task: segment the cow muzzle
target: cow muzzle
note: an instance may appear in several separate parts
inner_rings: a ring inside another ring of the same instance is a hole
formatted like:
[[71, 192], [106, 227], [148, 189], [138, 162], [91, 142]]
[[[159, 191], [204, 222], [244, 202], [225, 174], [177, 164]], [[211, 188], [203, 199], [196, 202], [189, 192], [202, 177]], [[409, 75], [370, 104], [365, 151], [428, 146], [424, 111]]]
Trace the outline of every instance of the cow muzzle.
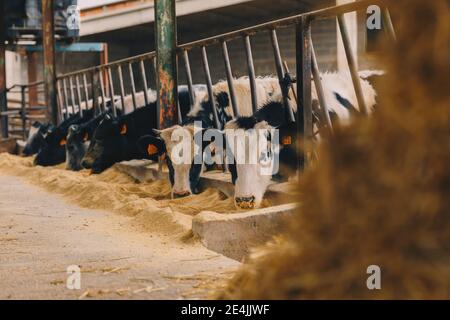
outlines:
[[92, 167], [92, 162], [87, 160], [88, 159], [82, 159], [81, 164], [82, 167], [86, 169], [91, 169]]
[[183, 191], [181, 192], [173, 192], [173, 197], [174, 199], [186, 197], [192, 194], [190, 193], [192, 192], [187, 191]]
[[256, 204], [254, 195], [249, 197], [235, 197], [235, 203], [238, 208], [243, 209], [251, 209], [255, 208], [255, 204]]

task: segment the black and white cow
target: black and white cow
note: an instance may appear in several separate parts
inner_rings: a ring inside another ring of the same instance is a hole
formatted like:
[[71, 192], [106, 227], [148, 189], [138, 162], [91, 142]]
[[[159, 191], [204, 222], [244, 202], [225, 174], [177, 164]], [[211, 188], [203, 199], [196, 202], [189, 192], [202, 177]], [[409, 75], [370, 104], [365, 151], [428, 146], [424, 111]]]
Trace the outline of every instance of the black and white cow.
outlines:
[[[115, 118], [108, 113], [101, 122], [95, 131], [86, 153], [81, 163], [84, 168], [91, 169], [92, 173], [100, 173], [118, 162], [135, 159], [147, 158], [147, 151], [143, 151], [138, 148], [138, 140], [141, 136], [154, 134], [153, 130], [157, 127], [156, 112], [156, 102], [152, 102], [147, 106], [138, 109], [128, 114]], [[190, 100], [187, 86], [181, 86], [178, 88], [179, 94], [179, 103], [182, 117], [186, 116], [190, 109]], [[206, 89], [204, 85], [194, 85], [195, 95], [201, 97], [204, 93]], [[149, 158], [156, 161], [157, 155], [153, 155]]]
[[44, 124], [36, 120], [31, 126], [29, 131], [27, 140], [24, 145], [23, 154], [25, 156], [31, 156], [37, 153], [43, 145], [46, 136], [48, 132], [54, 129], [53, 125], [49, 123]]
[[55, 128], [49, 131], [48, 132], [44, 139], [41, 147], [37, 154], [36, 158], [34, 160], [34, 165], [47, 166], [53, 166], [64, 162], [66, 158], [65, 146], [66, 142], [66, 137], [70, 126], [85, 123], [94, 117], [94, 109], [89, 109], [84, 112], [82, 117], [78, 113], [71, 116]]
[[[172, 188], [172, 197], [181, 197], [198, 193], [200, 177], [203, 166], [203, 152], [210, 143], [207, 141], [203, 143], [203, 132], [214, 127], [212, 104], [207, 95], [204, 100], [196, 105], [184, 120], [182, 125], [176, 125], [156, 132], [157, 136], [151, 134], [141, 138], [139, 144], [143, 152], [147, 151], [147, 156], [153, 156], [154, 154], [165, 155], [169, 171], [169, 178]], [[213, 90], [219, 121], [223, 126], [234, 117], [230, 101], [227, 81], [221, 81], [213, 86]], [[257, 98], [259, 106], [263, 105], [274, 99], [281, 99], [281, 92], [278, 79], [273, 77], [256, 78], [257, 92]], [[234, 86], [239, 113], [244, 116], [251, 115], [252, 111], [250, 86], [248, 77], [242, 77], [234, 80]], [[194, 125], [196, 121], [202, 128], [198, 133]], [[183, 139], [182, 144], [175, 140], [183, 137], [188, 139]]]
[[[243, 209], [252, 209], [260, 206], [267, 188], [272, 182], [273, 174], [285, 178], [295, 172], [297, 159], [296, 142], [296, 124], [287, 122], [284, 116], [284, 106], [278, 102], [270, 102], [257, 111], [254, 115], [247, 117], [239, 117], [227, 123], [225, 127], [226, 141], [228, 147], [227, 151], [232, 153], [233, 159], [229, 163], [229, 168], [232, 175], [232, 181], [235, 186], [235, 193], [234, 198], [236, 207]], [[326, 102], [330, 116], [334, 124], [345, 125], [349, 123], [353, 115], [359, 112], [356, 96], [350, 76], [334, 73], [323, 73], [321, 77]], [[376, 105], [376, 92], [368, 81], [361, 77], [360, 81], [363, 91], [365, 102], [371, 113]], [[246, 156], [243, 161], [236, 161], [236, 147], [230, 147], [231, 141], [237, 138], [241, 137], [244, 142], [240, 152]], [[312, 96], [314, 103], [318, 100], [316, 91], [312, 83], [313, 89]], [[247, 161], [252, 154], [257, 161]], [[247, 141], [253, 141], [253, 143], [244, 143]], [[242, 135], [237, 134], [240, 130]]]

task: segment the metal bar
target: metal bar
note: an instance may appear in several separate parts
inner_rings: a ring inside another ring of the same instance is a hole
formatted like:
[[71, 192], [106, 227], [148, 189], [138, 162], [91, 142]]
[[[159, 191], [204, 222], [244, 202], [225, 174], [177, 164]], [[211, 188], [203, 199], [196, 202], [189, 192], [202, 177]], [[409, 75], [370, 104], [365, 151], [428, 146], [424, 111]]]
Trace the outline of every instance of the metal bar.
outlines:
[[99, 102], [98, 100], [99, 96], [100, 80], [99, 73], [95, 71], [92, 71], [91, 76], [91, 90], [92, 102], [92, 106], [94, 109], [96, 114], [100, 113], [102, 112], [102, 108], [103, 107], [99, 106]]
[[57, 122], [62, 122], [65, 118], [65, 116], [62, 111], [64, 106], [63, 97], [61, 92], [61, 88], [60, 81], [62, 80], [57, 80], [57, 91], [58, 101], [59, 117], [59, 121]]
[[75, 105], [76, 107], [75, 101], [75, 97], [73, 87], [73, 82], [72, 77], [69, 77], [70, 94], [71, 98], [72, 112], [72, 114], [75, 114], [76, 112], [76, 110]]
[[75, 76], [76, 84], [76, 88], [78, 104], [80, 116], [82, 117], [83, 115], [82, 105], [81, 92], [79, 78], [78, 76]]
[[326, 123], [326, 125], [331, 134], [333, 133], [333, 129], [328, 109], [326, 102], [323, 88], [320, 76], [319, 67], [317, 61], [312, 39], [310, 43], [311, 49], [312, 67], [312, 71], [316, 90], [321, 110], [322, 110], [322, 116]]
[[[5, 19], [4, 6], [5, 1], [0, 1], [0, 112], [8, 112], [7, 103], [7, 99], [6, 76], [6, 49], [5, 45], [6, 35], [6, 31], [4, 27], [5, 23]], [[8, 129], [8, 119], [7, 115], [0, 115], [1, 134], [3, 138], [8, 138], [9, 134]]]
[[302, 166], [308, 166], [312, 157], [313, 120], [312, 113], [311, 88], [311, 48], [310, 44], [311, 34], [311, 22], [306, 16], [296, 27], [296, 57], [297, 61], [296, 65], [297, 71], [297, 91], [300, 108], [297, 113], [297, 124], [298, 136], [302, 142], [303, 146], [299, 145], [296, 150], [303, 150], [302, 155], [298, 157], [298, 170], [302, 169]]
[[155, 2], [155, 31], [157, 58], [156, 57], [157, 91], [157, 109], [159, 112], [159, 128], [167, 128], [179, 122], [178, 115], [180, 111], [178, 106], [177, 77], [177, 57], [176, 53], [177, 39], [176, 19], [175, 4], [176, 0], [159, 0]]
[[128, 62], [130, 81], [131, 86], [131, 90], [133, 105], [133, 109], [135, 110], [137, 109], [136, 92], [134, 76], [133, 69], [131, 61], [129, 64]]
[[142, 59], [139, 64], [140, 64], [140, 71], [143, 84], [144, 93], [144, 97], [145, 105], [149, 105], [148, 88], [146, 75], [144, 62]]
[[287, 115], [287, 119], [291, 122], [295, 122], [295, 118], [294, 113], [289, 104], [289, 99], [288, 95], [289, 91], [285, 92], [281, 84], [284, 78], [285, 71], [283, 68], [282, 60], [278, 42], [276, 30], [272, 29], [270, 34], [272, 47], [274, 52], [275, 64], [279, 81], [280, 83], [280, 88], [283, 95], [283, 102], [285, 106]]
[[44, 66], [45, 97], [47, 109], [47, 115], [53, 124], [57, 126], [58, 114], [56, 96], [56, 75], [55, 52], [54, 25], [54, 0], [42, 0], [42, 14], [43, 44]]
[[239, 113], [237, 104], [235, 91], [233, 78], [231, 65], [229, 57], [228, 48], [226, 41], [222, 42], [222, 52], [224, 60], [226, 73], [227, 81], [231, 100], [231, 104], [233, 112], [235, 118], [239, 117]]
[[385, 25], [385, 29], [389, 36], [393, 41], [396, 41], [397, 39], [395, 29], [393, 25], [390, 13], [388, 8], [386, 6], [383, 10], [383, 20]]
[[245, 44], [245, 48], [247, 60], [248, 70], [250, 85], [251, 92], [252, 108], [253, 113], [257, 112], [258, 104], [257, 98], [256, 79], [254, 65], [251, 46], [250, 38], [249, 36], [245, 36], [244, 40]]
[[21, 111], [22, 129], [22, 137], [25, 142], [26, 140], [26, 88], [24, 85], [21, 89]]
[[303, 17], [307, 17], [311, 20], [315, 20], [328, 19], [344, 13], [357, 11], [360, 10], [366, 10], [367, 7], [371, 5], [378, 5], [383, 6], [389, 3], [389, 0], [362, 0], [338, 6], [334, 6], [322, 9], [300, 14], [285, 18], [268, 22], [251, 27], [238, 30], [208, 38], [184, 44], [179, 46], [179, 50], [188, 50], [196, 47], [209, 46], [215, 44], [219, 44], [224, 41], [228, 41], [254, 34], [261, 31], [265, 31], [277, 28], [283, 28], [292, 26], [301, 23]]
[[120, 64], [117, 69], [119, 78], [119, 82], [120, 94], [122, 106], [122, 112], [125, 113], [125, 92], [124, 88], [123, 79], [122, 68]]
[[189, 59], [188, 51], [184, 49], [183, 54], [183, 58], [186, 74], [187, 82], [189, 93], [191, 108], [193, 107], [194, 103], [195, 94], [193, 88], [193, 83], [191, 69]]
[[64, 95], [65, 109], [65, 119], [69, 117], [69, 104], [68, 100], [67, 87], [66, 78], [63, 78], [63, 91]]
[[88, 87], [86, 74], [83, 74], [83, 83], [85, 99], [85, 109], [88, 110], [89, 108], [89, 98]]
[[103, 73], [101, 69], [98, 74], [98, 78], [100, 83], [100, 92], [102, 101], [101, 106], [102, 113], [106, 111], [106, 105], [105, 90], [103, 78]]
[[362, 90], [362, 88], [358, 72], [356, 61], [352, 50], [349, 36], [344, 17], [343, 15], [339, 15], [337, 18], [342, 39], [346, 55], [349, 68], [357, 99], [359, 107], [359, 111], [363, 114], [368, 116], [368, 109], [365, 102]]
[[109, 68], [107, 69], [109, 84], [109, 93], [112, 106], [113, 110], [113, 115], [116, 116], [117, 116], [117, 110], [115, 100], [114, 86], [112, 76], [111, 68]]
[[214, 95], [212, 82], [210, 72], [206, 49], [205, 47], [202, 47], [202, 59], [204, 71], [205, 75], [209, 98], [211, 105], [215, 127], [220, 130], [221, 128], [222, 130], [221, 125], [218, 116], [216, 105], [215, 97]]

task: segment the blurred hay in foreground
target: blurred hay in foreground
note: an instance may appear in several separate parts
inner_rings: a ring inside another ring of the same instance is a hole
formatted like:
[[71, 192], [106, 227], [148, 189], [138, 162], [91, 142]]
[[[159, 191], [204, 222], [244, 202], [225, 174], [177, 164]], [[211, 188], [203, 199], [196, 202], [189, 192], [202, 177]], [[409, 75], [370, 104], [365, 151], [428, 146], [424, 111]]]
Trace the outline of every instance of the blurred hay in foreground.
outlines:
[[[449, 6], [447, 1], [400, 0], [392, 2], [398, 41], [397, 47], [385, 47], [385, 62], [389, 74], [380, 93], [380, 110], [370, 121], [361, 120], [350, 128], [338, 130], [333, 138], [322, 145], [319, 165], [300, 183], [304, 196], [302, 209], [294, 216], [288, 235], [281, 241], [267, 245], [256, 252], [229, 283], [226, 291], [220, 298], [246, 299], [450, 299], [450, 97]], [[367, 267], [373, 264], [381, 266], [381, 290], [367, 290]]]

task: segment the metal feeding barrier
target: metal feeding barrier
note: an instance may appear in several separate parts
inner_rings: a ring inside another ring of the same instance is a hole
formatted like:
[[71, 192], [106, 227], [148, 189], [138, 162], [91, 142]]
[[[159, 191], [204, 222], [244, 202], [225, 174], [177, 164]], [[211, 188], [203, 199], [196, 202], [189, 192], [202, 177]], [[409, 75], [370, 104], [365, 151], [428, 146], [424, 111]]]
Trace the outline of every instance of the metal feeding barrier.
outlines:
[[[191, 106], [194, 104], [194, 87], [189, 52], [195, 49], [201, 50], [201, 59], [208, 93], [212, 105], [216, 106], [207, 49], [212, 45], [220, 45], [229, 92], [230, 102], [235, 117], [240, 115], [233, 80], [233, 72], [227, 44], [234, 39], [243, 41], [246, 57], [253, 113], [258, 107], [256, 77], [252, 51], [251, 38], [261, 32], [267, 33], [273, 51], [274, 61], [286, 111], [286, 120], [297, 123], [297, 133], [301, 140], [305, 159], [298, 159], [299, 163], [307, 163], [311, 159], [313, 137], [312, 78], [315, 86], [321, 114], [325, 126], [332, 134], [333, 130], [320, 77], [320, 72], [311, 36], [311, 23], [316, 20], [336, 19], [338, 24], [353, 85], [361, 113], [367, 116], [368, 112], [363, 95], [355, 58], [352, 48], [343, 14], [366, 9], [371, 5], [378, 5], [383, 8], [384, 25], [388, 35], [395, 41], [395, 33], [385, 0], [363, 0], [355, 2], [300, 14], [200, 40], [176, 46], [176, 53], [184, 65]], [[104, 112], [109, 105], [113, 113], [117, 114], [118, 100], [124, 110], [127, 91], [131, 94], [133, 109], [139, 107], [136, 97], [139, 83], [143, 92], [145, 104], [149, 104], [148, 85], [145, 63], [149, 64], [154, 69], [154, 79], [158, 89], [162, 86], [162, 79], [158, 75], [156, 63], [156, 51], [57, 76], [56, 85], [57, 90], [58, 122], [62, 121], [71, 115], [78, 112], [82, 114], [87, 108], [91, 107]], [[277, 30], [289, 27], [295, 27], [296, 55], [296, 77], [292, 77], [287, 70], [287, 65], [283, 65], [283, 60], [278, 41]], [[296, 115], [290, 107], [289, 100], [289, 89], [293, 89], [293, 82], [296, 86], [298, 109]], [[217, 109], [212, 107], [215, 128], [222, 129]], [[182, 121], [180, 109], [178, 104], [178, 121]], [[139, 73], [139, 78], [135, 77], [135, 72]], [[129, 81], [124, 80], [125, 73]]]

